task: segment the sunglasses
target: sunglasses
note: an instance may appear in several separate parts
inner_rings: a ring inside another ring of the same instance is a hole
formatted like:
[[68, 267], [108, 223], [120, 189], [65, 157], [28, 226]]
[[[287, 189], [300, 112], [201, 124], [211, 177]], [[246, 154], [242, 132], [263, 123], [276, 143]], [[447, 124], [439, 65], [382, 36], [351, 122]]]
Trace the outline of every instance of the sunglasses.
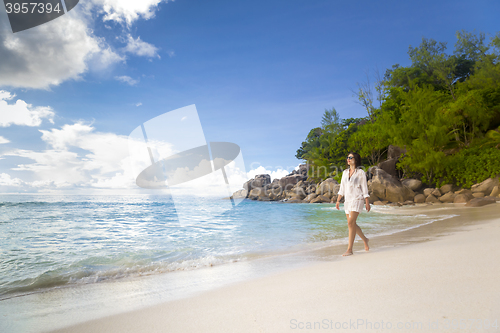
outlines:
[[354, 157], [350, 156], [346, 158], [349, 160], [354, 159]]

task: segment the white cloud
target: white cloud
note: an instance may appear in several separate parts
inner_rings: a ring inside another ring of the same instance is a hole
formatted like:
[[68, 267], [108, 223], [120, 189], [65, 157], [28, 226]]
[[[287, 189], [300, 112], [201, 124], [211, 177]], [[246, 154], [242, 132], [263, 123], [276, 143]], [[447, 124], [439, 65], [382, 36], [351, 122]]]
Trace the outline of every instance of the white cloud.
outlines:
[[71, 146], [77, 146], [87, 135], [93, 131], [93, 127], [80, 122], [72, 125], [65, 125], [60, 129], [53, 129], [49, 131], [43, 130], [39, 130], [42, 134], [42, 140], [49, 144], [55, 150], [67, 150]]
[[0, 137], [0, 144], [5, 144], [10, 142], [11, 141], [1, 136]]
[[141, 18], [146, 20], [154, 17], [156, 10], [161, 2], [168, 2], [163, 0], [139, 0], [141, 1], [133, 0], [92, 0], [91, 3], [92, 3], [100, 8], [100, 12], [104, 13], [104, 21], [113, 21], [121, 23], [125, 23], [130, 26], [135, 21]]
[[115, 79], [119, 81], [127, 84], [131, 86], [133, 86], [139, 83], [139, 80], [135, 80], [128, 76], [116, 76]]
[[70, 13], [50, 22], [31, 29], [14, 34], [8, 33], [0, 34], [0, 82], [0, 86], [24, 87], [28, 88], [47, 89], [51, 86], [58, 85], [64, 81], [71, 79], [79, 79], [83, 73], [87, 71], [87, 61], [95, 57], [101, 57], [108, 53], [106, 60], [111, 60], [110, 52], [103, 40], [95, 36], [88, 28], [88, 23], [85, 17], [77, 15], [75, 10]]
[[142, 106], [142, 103], [140, 102], [136, 104], [136, 107]]
[[6, 91], [0, 90], [0, 127], [7, 127], [11, 125], [30, 126], [39, 126], [44, 118], [48, 119], [52, 124], [53, 122], [54, 113], [51, 107], [34, 107], [22, 100], [17, 100], [14, 104], [10, 104], [7, 102], [11, 100], [16, 96]]
[[20, 179], [16, 178], [12, 179], [11, 176], [5, 173], [1, 173], [0, 176], [0, 186], [12, 186], [16, 187], [26, 184]]
[[[148, 153], [142, 149], [145, 161], [131, 154], [129, 137], [108, 133], [96, 132], [91, 125], [80, 122], [69, 125], [64, 125], [61, 129], [39, 130], [43, 134], [41, 138], [50, 148], [40, 151], [18, 149], [6, 153], [2, 156], [13, 156], [25, 158], [30, 160], [11, 169], [15, 171], [30, 173], [30, 182], [4, 174], [0, 174], [0, 192], [48, 192], [67, 191], [79, 193], [88, 193], [94, 191], [122, 191], [143, 192], [135, 183], [137, 175], [151, 164]], [[173, 187], [177, 194], [188, 194], [205, 196], [210, 195], [225, 197], [242, 188], [243, 183], [248, 180], [243, 161], [240, 155], [240, 160], [233, 161], [224, 167], [231, 189], [226, 185], [222, 172], [218, 170], [202, 177], [194, 176], [199, 174], [198, 169], [204, 167], [211, 168], [211, 163], [205, 160], [200, 162], [199, 166], [194, 170], [182, 169], [177, 170], [178, 176], [184, 179], [195, 179]], [[148, 141], [148, 145], [155, 151], [155, 155], [166, 157], [178, 152], [172, 150], [172, 145], [165, 142]], [[169, 193], [168, 188], [161, 193]], [[158, 194], [158, 189], [153, 192]], [[260, 169], [255, 171], [262, 173]]]
[[[6, 33], [0, 34], [0, 86], [41, 89], [48, 89], [68, 80], [80, 80], [90, 68], [98, 72], [108, 68], [114, 64], [125, 61], [125, 57], [114, 50], [103, 37], [96, 36], [92, 28], [97, 17], [95, 12], [104, 14], [103, 20], [124, 23], [129, 27], [134, 22], [139, 19], [151, 19], [162, 0], [92, 0], [87, 2], [80, 2], [78, 10], [73, 10], [67, 14], [52, 21], [31, 29], [14, 34]], [[159, 57], [156, 47], [143, 41], [139, 38], [135, 39], [129, 36], [127, 47], [120, 51], [142, 56]]]
[[95, 132], [92, 126], [81, 123], [63, 126], [61, 130], [53, 129], [50, 131], [39, 130], [43, 134], [41, 139], [48, 143], [57, 151], [69, 151], [72, 147], [83, 149], [89, 153], [81, 158], [80, 170], [97, 171], [99, 176], [108, 173], [112, 173], [122, 170], [121, 165], [123, 160], [128, 157], [128, 137], [118, 135], [111, 133], [105, 133]]
[[0, 193], [21, 193], [38, 191], [40, 189], [46, 188], [50, 186], [53, 186], [52, 182], [48, 181], [42, 181], [26, 182], [18, 178], [14, 178], [10, 175], [5, 173], [0, 173]]
[[16, 156], [30, 159], [36, 162], [35, 163], [25, 164], [21, 164], [11, 170], [22, 171], [29, 171], [34, 173], [37, 181], [43, 181], [53, 184], [57, 187], [66, 187], [72, 184], [77, 184], [79, 185], [88, 179], [88, 175], [84, 173], [81, 167], [81, 161], [78, 157], [77, 153], [66, 151], [49, 150], [39, 152], [27, 150], [17, 150], [13, 152], [4, 154], [7, 156]]
[[[129, 137], [108, 133], [96, 132], [91, 125], [80, 122], [71, 125], [67, 124], [58, 129], [40, 130], [42, 134], [41, 139], [48, 145], [48, 149], [40, 151], [18, 149], [6, 153], [2, 156], [13, 156], [25, 158], [30, 160], [11, 169], [15, 171], [30, 173], [30, 183], [18, 178], [13, 178], [6, 174], [0, 176], [0, 185], [8, 185], [9, 192], [30, 191], [81, 191], [122, 189], [134, 192], [140, 190], [135, 183], [136, 177], [151, 164], [148, 152], [144, 148], [144, 142], [137, 142], [141, 148], [139, 156], [131, 155]], [[177, 193], [200, 195], [230, 196], [229, 189], [220, 170], [201, 177], [195, 176], [200, 174], [199, 168], [211, 168], [211, 162], [203, 160], [195, 170], [185, 169], [177, 169], [177, 176], [183, 179], [195, 179], [175, 187]], [[239, 189], [247, 179], [247, 175], [244, 171], [244, 164], [241, 158], [236, 165], [236, 160], [231, 162], [224, 168], [233, 192]], [[167, 157], [179, 152], [172, 150], [172, 144], [150, 140], [147, 146], [152, 148], [155, 156]], [[7, 191], [2, 187], [1, 192]]]
[[136, 40], [129, 34], [127, 38], [127, 44], [125, 48], [124, 47], [124, 52], [130, 53], [139, 56], [152, 57], [156, 57], [161, 58], [158, 54], [158, 49], [153, 45], [143, 41], [138, 36]]
[[[187, 165], [183, 168], [181, 163], [177, 164], [175, 169], [166, 168], [157, 170], [158, 174], [151, 173], [140, 181], [141, 185], [156, 187], [162, 183], [165, 170], [166, 172], [168, 188], [172, 195], [188, 195], [203, 196], [228, 197], [234, 192], [243, 188], [243, 184], [248, 180], [241, 154], [232, 161], [227, 161], [220, 158], [215, 158], [214, 163], [204, 158], [199, 160], [199, 155], [183, 155], [183, 162]], [[136, 169], [136, 175], [150, 165], [149, 156], [145, 162]], [[212, 171], [214, 165], [221, 165], [224, 164], [225, 177], [221, 170]], [[169, 154], [159, 154], [159, 156], [171, 156], [172, 150]], [[139, 163], [140, 157], [135, 156]], [[140, 151], [145, 151], [144, 146]], [[149, 140], [147, 145], [150, 146]], [[137, 144], [141, 143], [137, 140]]]
[[93, 55], [89, 62], [90, 67], [95, 71], [99, 72], [105, 70], [111, 66], [118, 63], [125, 63], [126, 57], [118, 54], [113, 51], [104, 41], [104, 39], [99, 39], [102, 48], [99, 53]]
[[41, 151], [23, 150], [19, 149], [5, 153], [4, 156], [15, 156], [31, 159], [31, 163], [20, 164], [11, 170], [31, 172], [35, 181], [30, 183], [24, 182], [15, 184], [26, 186], [42, 188], [87, 188], [98, 187], [131, 188], [135, 187], [135, 177], [130, 165], [130, 161], [128, 149], [128, 137], [118, 135], [111, 133], [105, 133], [95, 132], [92, 126], [82, 123], [77, 123], [70, 125], [64, 125], [61, 129], [41, 130], [43, 140], [49, 145], [50, 149]]

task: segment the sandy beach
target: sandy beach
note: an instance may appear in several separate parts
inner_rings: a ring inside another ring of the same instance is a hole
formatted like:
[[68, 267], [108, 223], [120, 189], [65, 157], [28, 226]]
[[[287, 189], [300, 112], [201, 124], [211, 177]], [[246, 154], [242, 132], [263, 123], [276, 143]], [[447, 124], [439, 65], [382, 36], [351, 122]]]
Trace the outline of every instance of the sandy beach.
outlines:
[[135, 311], [90, 321], [53, 332], [284, 332], [307, 331], [412, 332], [455, 332], [498, 331], [500, 316], [500, 265], [500, 250], [498, 246], [500, 235], [499, 203], [477, 208], [466, 208], [459, 206], [433, 206], [410, 208], [416, 211], [451, 210], [461, 215], [444, 223], [437, 222], [398, 234], [373, 238], [370, 243], [372, 249], [367, 254], [359, 241], [355, 243], [353, 256], [343, 257], [337, 256], [344, 247], [324, 250], [335, 251], [336, 260], [317, 263], [313, 265], [222, 287], [188, 298], [173, 301]]

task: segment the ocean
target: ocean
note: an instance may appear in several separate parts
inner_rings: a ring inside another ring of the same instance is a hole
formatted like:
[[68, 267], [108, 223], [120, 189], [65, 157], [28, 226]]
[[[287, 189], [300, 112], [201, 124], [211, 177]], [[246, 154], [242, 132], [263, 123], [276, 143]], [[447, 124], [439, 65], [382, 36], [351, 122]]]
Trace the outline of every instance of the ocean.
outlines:
[[[68, 295], [81, 293], [81, 286], [102, 290], [114, 282], [127, 281], [151, 281], [151, 276], [169, 280], [170, 287], [161, 300], [182, 296], [180, 290], [189, 289], [182, 283], [190, 275], [195, 282], [197, 271], [206, 272], [206, 267], [232, 267], [238, 263], [252, 263], [264, 258], [285, 256], [339, 244], [347, 244], [348, 229], [344, 212], [336, 210], [334, 204], [291, 204], [279, 202], [264, 202], [245, 200], [232, 209], [216, 215], [209, 214], [220, 204], [220, 200], [185, 196], [183, 206], [188, 208], [193, 223], [179, 223], [174, 202], [169, 195], [94, 196], [74, 195], [63, 196], [49, 195], [0, 195], [0, 316], [4, 319], [0, 329], [28, 332], [36, 332], [54, 327], [50, 325], [38, 325], [37, 321], [48, 323], [53, 308], [44, 304], [42, 297], [55, 293]], [[452, 216], [430, 217], [425, 215], [385, 214], [392, 208], [372, 206], [372, 211], [361, 213], [357, 222], [367, 237], [393, 233]], [[175, 272], [190, 272], [181, 276]], [[87, 299], [89, 308], [93, 301]], [[38, 310], [33, 308], [35, 302]]]

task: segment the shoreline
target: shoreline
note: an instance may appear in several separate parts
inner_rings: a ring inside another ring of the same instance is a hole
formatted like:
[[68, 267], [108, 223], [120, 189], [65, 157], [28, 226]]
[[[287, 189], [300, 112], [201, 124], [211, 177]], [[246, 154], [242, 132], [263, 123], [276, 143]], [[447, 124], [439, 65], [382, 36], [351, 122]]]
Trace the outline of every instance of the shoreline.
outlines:
[[[301, 253], [313, 252], [322, 248], [329, 248], [338, 244], [342, 244], [347, 241], [347, 232], [345, 236], [338, 238], [337, 235], [331, 239], [323, 240], [307, 241], [288, 246], [287, 248], [273, 249], [245, 253], [242, 257], [213, 257], [215, 262], [207, 264], [202, 261], [209, 258], [208, 257], [192, 259], [193, 263], [185, 269], [174, 267], [168, 270], [162, 270], [161, 273], [157, 273], [148, 271], [144, 273], [130, 273], [130, 275], [123, 275], [116, 278], [112, 277], [106, 278], [104, 274], [103, 280], [96, 283], [111, 283], [124, 279], [132, 279], [159, 274], [173, 273], [179, 270], [193, 270], [216, 267], [224, 265], [263, 259], [274, 258], [282, 256], [300, 256]], [[0, 294], [0, 302], [14, 298], [18, 298], [45, 293], [49, 293], [54, 290], [76, 288], [80, 286], [94, 283], [96, 282], [83, 282], [78, 281], [70, 283], [57, 284], [48, 282], [48, 287], [41, 286], [28, 290], [15, 291], [8, 293]], [[405, 210], [398, 207], [382, 207], [378, 206], [372, 208], [372, 212], [384, 215], [391, 214], [402, 215], [406, 218], [410, 216], [404, 213]], [[371, 237], [379, 237], [389, 234], [398, 233], [406, 230], [404, 225], [395, 227], [390, 225], [384, 231], [376, 231], [371, 235], [369, 230], [367, 234]], [[344, 219], [343, 212], [343, 204], [341, 204], [341, 208], [338, 212], [332, 204], [319, 204], [314, 207], [324, 212], [334, 212], [339, 215]], [[435, 220], [428, 222], [415, 220], [409, 223], [410, 229], [424, 224], [431, 223]], [[366, 221], [358, 221], [362, 227], [372, 216], [365, 211], [361, 217]], [[283, 204], [278, 201], [271, 204]], [[43, 201], [42, 203], [51, 203]]]
[[[183, 269], [178, 270], [185, 271], [217, 267], [224, 265], [257, 260], [274, 260], [271, 258], [278, 258], [282, 256], [293, 256], [300, 257], [302, 253], [317, 253], [324, 248], [331, 248], [347, 242], [347, 234], [345, 237], [319, 241], [298, 243], [290, 247], [271, 251], [255, 252], [246, 253], [243, 258], [225, 259], [227, 261], [211, 264], [205, 266]], [[77, 287], [84, 285], [92, 284], [92, 282], [84, 283], [76, 282], [69, 284], [54, 285], [50, 287], [42, 287], [28, 291], [22, 291], [9, 293], [0, 295], [0, 302], [15, 298], [20, 298], [45, 293], [49, 293], [55, 290], [63, 290]], [[405, 208], [384, 206], [372, 207], [372, 212], [381, 214], [402, 215], [406, 218]], [[116, 279], [110, 278], [97, 283], [112, 283], [124, 279], [133, 279], [157, 275], [158, 273], [148, 272], [144, 274], [132, 274], [128, 276], [123, 276]], [[408, 230], [401, 226], [396, 228], [389, 228], [386, 230], [372, 234], [366, 233], [371, 237], [378, 237], [390, 235]], [[332, 204], [318, 204], [320, 208], [328, 208], [337, 213], [343, 212], [343, 204], [341, 204], [341, 208], [338, 212]], [[409, 230], [427, 224], [437, 221], [433, 219], [429, 222], [418, 221], [417, 224], [410, 223]], [[360, 223], [367, 223], [365, 219], [370, 219], [370, 215], [365, 210], [362, 215], [365, 220]], [[172, 273], [177, 271], [177, 269], [173, 269], [168, 271], [164, 271], [158, 274]], [[359, 237], [357, 237], [356, 242], [360, 242]], [[416, 209], [419, 211], [424, 207], [421, 207]], [[429, 211], [425, 210], [423, 212], [427, 213]], [[274, 204], [282, 204], [278, 202]]]
[[[407, 213], [423, 212], [436, 215], [448, 210], [454, 211], [458, 216], [388, 235], [373, 237], [370, 241], [371, 251], [367, 254], [362, 249], [362, 242], [358, 238], [354, 246], [354, 256], [341, 257], [346, 244], [335, 245], [310, 251], [305, 256], [316, 257], [316, 261], [311, 261], [307, 264], [288, 265], [288, 269], [242, 279], [191, 295], [144, 308], [121, 313], [98, 319], [89, 320], [76, 325], [53, 331], [54, 332], [122, 331], [137, 332], [142, 325], [142, 330], [153, 332], [173, 331], [177, 332], [202, 331], [258, 331], [254, 321], [248, 319], [249, 311], [259, 315], [253, 319], [266, 317], [263, 325], [258, 326], [264, 331], [275, 332], [294, 330], [282, 323], [277, 327], [278, 319], [283, 316], [283, 310], [268, 309], [269, 314], [263, 313], [261, 307], [266, 308], [269, 302], [279, 304], [279, 308], [285, 306], [292, 313], [299, 313], [301, 308], [308, 309], [307, 313], [311, 319], [315, 318], [311, 306], [296, 304], [296, 297], [307, 303], [315, 300], [308, 298], [308, 294], [317, 294], [319, 304], [315, 311], [322, 313], [330, 307], [334, 306], [336, 314], [342, 312], [346, 319], [351, 312], [337, 308], [342, 302], [329, 302], [317, 292], [329, 284], [314, 283], [304, 285], [300, 288], [292, 288], [291, 285], [303, 283], [305, 277], [325, 281], [329, 277], [338, 283], [344, 280], [346, 273], [351, 271], [359, 273], [360, 266], [384, 265], [391, 259], [398, 260], [399, 264], [409, 265], [407, 260], [402, 260], [401, 256], [408, 252], [418, 261], [439, 266], [439, 259], [432, 260], [418, 253], [419, 247], [425, 253], [444, 242], [448, 244], [444, 252], [449, 253], [450, 239], [458, 238], [467, 241], [467, 234], [475, 235], [484, 227], [482, 236], [491, 237], [494, 233], [484, 231], [489, 230], [500, 232], [495, 226], [500, 226], [500, 222], [498, 218], [499, 206], [494, 204], [479, 208], [467, 208], [452, 204], [448, 206], [438, 205], [420, 207], [409, 207], [394, 209], [391, 213], [398, 214], [403, 210]], [[411, 272], [426, 277], [425, 272], [434, 277], [434, 273], [423, 266], [424, 273], [408, 268], [408, 272], [399, 271], [400, 266], [391, 263], [392, 273], [398, 272], [411, 280]], [[368, 286], [366, 281], [357, 275], [356, 280], [366, 293], [382, 297], [381, 293]], [[467, 271], [471, 267], [460, 263], [460, 258], [451, 255], [449, 259], [457, 262], [455, 269]], [[394, 279], [391, 275], [377, 269], [375, 275], [380, 279]], [[248, 305], [238, 303], [232, 293], [250, 301]], [[329, 299], [335, 299], [345, 291], [336, 288]], [[238, 322], [228, 317], [228, 313], [250, 320]], [[457, 247], [461, 250], [471, 242], [478, 242], [475, 238], [467, 243], [450, 245]], [[430, 286], [424, 279], [418, 287], [424, 290]], [[496, 286], [488, 285], [492, 291], [491, 298], [495, 295]], [[353, 296], [352, 303], [363, 304], [360, 300]], [[499, 301], [490, 308], [500, 310]], [[493, 248], [491, 255], [498, 256], [499, 251]], [[374, 298], [377, 307], [383, 305]], [[196, 318], [201, 326], [194, 324]], [[268, 299], [271, 294], [276, 296]], [[425, 305], [421, 304], [417, 309]]]

